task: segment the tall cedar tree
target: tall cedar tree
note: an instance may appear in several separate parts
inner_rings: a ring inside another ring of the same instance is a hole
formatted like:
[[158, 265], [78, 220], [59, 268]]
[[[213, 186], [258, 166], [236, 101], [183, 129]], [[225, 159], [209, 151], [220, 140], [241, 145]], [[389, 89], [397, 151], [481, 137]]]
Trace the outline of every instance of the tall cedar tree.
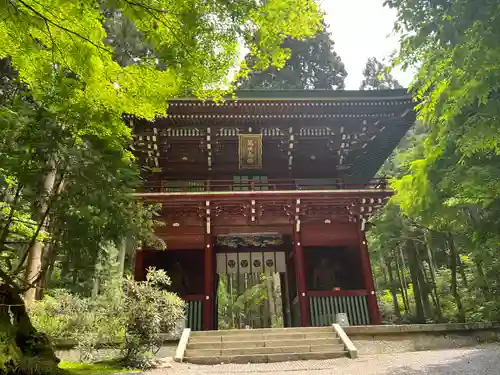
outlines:
[[[241, 79], [238, 86], [242, 89], [253, 89], [270, 90], [293, 89], [311, 90], [314, 89], [329, 89], [340, 90], [345, 88], [345, 80], [347, 76], [347, 72], [343, 63], [340, 57], [334, 50], [334, 42], [325, 24], [323, 30], [313, 38], [302, 40], [289, 38], [282, 44], [282, 48], [290, 50], [291, 54], [290, 58], [281, 69], [274, 67], [270, 67], [264, 71], [251, 73], [247, 78]], [[250, 56], [245, 60], [249, 67], [254, 66], [254, 58]]]
[[367, 60], [363, 73], [364, 79], [360, 86], [360, 90], [374, 90], [395, 89], [402, 88], [399, 82], [395, 79], [393, 77], [386, 66], [375, 57], [372, 57]]

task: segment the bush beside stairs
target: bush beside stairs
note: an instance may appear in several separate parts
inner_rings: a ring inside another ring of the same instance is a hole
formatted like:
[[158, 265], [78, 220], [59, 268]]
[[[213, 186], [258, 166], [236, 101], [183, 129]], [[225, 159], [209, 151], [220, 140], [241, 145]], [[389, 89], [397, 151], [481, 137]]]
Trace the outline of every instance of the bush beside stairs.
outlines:
[[310, 327], [304, 328], [250, 329], [218, 331], [204, 331], [190, 332], [186, 330], [181, 338], [175, 360], [198, 364], [243, 363], [260, 363], [320, 359], [329, 359], [346, 356], [353, 353], [345, 342], [346, 337], [342, 330], [339, 337], [338, 329], [333, 327]]

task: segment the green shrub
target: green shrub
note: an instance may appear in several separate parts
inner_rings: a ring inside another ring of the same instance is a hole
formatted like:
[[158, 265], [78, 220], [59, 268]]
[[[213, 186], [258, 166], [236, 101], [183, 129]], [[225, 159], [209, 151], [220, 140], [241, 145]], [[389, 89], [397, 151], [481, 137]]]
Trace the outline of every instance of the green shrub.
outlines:
[[100, 345], [121, 344], [124, 357], [124, 363], [132, 367], [148, 368], [153, 365], [153, 357], [161, 346], [161, 333], [171, 332], [178, 321], [184, 318], [185, 302], [175, 294], [165, 291], [164, 286], [170, 283], [169, 278], [163, 270], [150, 269], [146, 281], [137, 282], [129, 278], [125, 279], [122, 286], [114, 284], [106, 285], [101, 295], [94, 299], [81, 297], [63, 290], [56, 290], [42, 300], [33, 303], [27, 308], [34, 327], [48, 335], [53, 342], [68, 341], [76, 343], [76, 347], [79, 351], [81, 362], [89, 363], [94, 361], [96, 352]]
[[125, 295], [124, 304], [127, 308], [127, 317], [125, 343], [123, 348], [124, 362], [127, 366], [145, 369], [154, 366], [154, 355], [161, 348], [161, 332], [171, 332], [175, 327], [177, 322], [184, 318], [185, 302], [175, 294], [165, 291], [164, 287], [170, 285], [170, 280], [165, 271], [149, 268], [146, 281], [136, 282], [128, 278], [125, 282], [124, 287]]
[[382, 321], [386, 324], [392, 324], [396, 321], [396, 317], [394, 311], [394, 309], [392, 304], [393, 303], [388, 301], [385, 295], [382, 295], [378, 300], [379, 311], [380, 311]]
[[54, 341], [65, 341], [76, 342], [81, 362], [89, 362], [93, 361], [98, 344], [104, 345], [123, 342], [125, 321], [124, 313], [121, 306], [117, 306], [106, 294], [93, 300], [89, 298], [82, 298], [62, 290], [57, 290], [42, 300], [30, 304], [29, 309], [30, 316], [34, 326], [39, 330], [45, 333]]

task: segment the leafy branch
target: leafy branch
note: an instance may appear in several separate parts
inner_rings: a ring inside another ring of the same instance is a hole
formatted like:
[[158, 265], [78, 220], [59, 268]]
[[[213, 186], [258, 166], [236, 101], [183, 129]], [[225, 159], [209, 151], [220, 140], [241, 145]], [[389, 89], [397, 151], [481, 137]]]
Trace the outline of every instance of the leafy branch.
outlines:
[[20, 4], [23, 6], [36, 16], [42, 20], [45, 24], [49, 24], [59, 29], [79, 38], [92, 45], [98, 49], [106, 52], [112, 54], [112, 51], [109, 49], [96, 43], [90, 39], [79, 33], [57, 23], [53, 21], [49, 18], [22, 0], [9, 0], [9, 3], [16, 9], [20, 9], [16, 5], [16, 3]]

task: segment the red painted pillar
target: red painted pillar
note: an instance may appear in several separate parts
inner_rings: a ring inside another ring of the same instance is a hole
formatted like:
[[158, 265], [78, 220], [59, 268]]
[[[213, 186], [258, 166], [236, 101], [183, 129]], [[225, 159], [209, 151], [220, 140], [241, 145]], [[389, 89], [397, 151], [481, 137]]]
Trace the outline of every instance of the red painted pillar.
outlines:
[[204, 289], [203, 312], [203, 330], [213, 330], [214, 312], [215, 305], [214, 296], [214, 261], [213, 236], [210, 234], [205, 234], [204, 263]]
[[310, 319], [309, 300], [307, 294], [304, 255], [301, 241], [300, 214], [301, 208], [300, 203], [300, 199], [297, 198], [295, 208], [295, 218], [293, 232], [293, 237], [294, 255], [296, 278], [298, 292], [300, 316], [301, 326], [304, 327], [310, 326]]
[[376, 296], [372, 270], [370, 260], [364, 228], [362, 228], [362, 224], [360, 220], [357, 223], [360, 248], [360, 257], [363, 275], [365, 283], [365, 287], [368, 292], [367, 300], [370, 317], [371, 324], [377, 325], [381, 325], [381, 319], [380, 312]]
[[300, 316], [301, 326], [306, 327], [310, 325], [310, 320], [309, 301], [307, 296], [307, 292], [305, 276], [305, 270], [303, 250], [300, 240], [300, 232], [296, 232], [294, 227], [293, 245], [294, 247], [294, 256], [296, 277], [298, 292], [299, 302]]
[[146, 250], [138, 249], [137, 249], [135, 253], [135, 260], [134, 277], [135, 281], [141, 281], [145, 280], [145, 272], [144, 255], [144, 251]]

